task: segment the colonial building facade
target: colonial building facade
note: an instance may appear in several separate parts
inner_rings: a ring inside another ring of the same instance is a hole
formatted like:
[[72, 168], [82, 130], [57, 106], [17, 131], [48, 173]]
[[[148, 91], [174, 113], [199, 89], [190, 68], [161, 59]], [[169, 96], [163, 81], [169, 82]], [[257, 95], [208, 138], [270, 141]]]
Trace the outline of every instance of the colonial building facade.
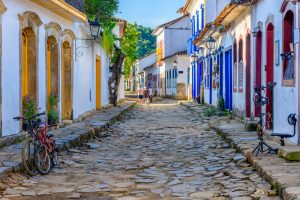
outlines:
[[158, 94], [162, 96], [169, 96], [186, 99], [188, 95], [188, 89], [189, 87], [187, 83], [189, 74], [189, 57], [186, 51], [186, 43], [191, 33], [191, 26], [189, 18], [189, 14], [185, 14], [178, 18], [166, 23], [159, 26], [155, 29], [153, 33], [157, 38], [157, 52], [156, 65], [159, 70], [159, 74], [157, 74], [157, 79], [159, 87]]
[[[224, 99], [226, 109], [232, 110], [234, 114], [245, 119], [256, 119], [260, 113], [266, 113], [264, 120], [266, 124], [266, 128], [275, 133], [293, 133], [292, 127], [288, 125], [287, 118], [289, 114], [294, 113], [299, 116], [300, 107], [299, 100], [299, 71], [297, 66], [299, 66], [299, 9], [300, 2], [297, 0], [277, 0], [279, 1], [267, 0], [241, 1], [235, 0], [214, 0], [210, 1], [206, 1], [204, 7], [204, 24], [193, 43], [198, 46], [192, 48], [193, 57], [197, 57], [197, 62], [200, 73], [196, 71], [192, 77], [193, 87], [193, 98], [197, 97], [200, 93], [204, 93], [204, 102], [208, 104], [216, 106], [219, 99]], [[276, 82], [276, 87], [270, 87], [263, 93], [268, 99], [268, 104], [265, 106], [258, 106], [253, 102], [254, 94], [254, 88], [262, 86], [274, 86]], [[300, 137], [298, 134], [290, 140], [294, 143], [298, 143]], [[214, 41], [213, 49], [208, 47], [208, 41]], [[193, 12], [192, 9], [187, 9], [182, 12]], [[186, 6], [194, 2], [188, 0]], [[189, 44], [187, 49], [191, 49], [191, 44]], [[298, 124], [297, 133], [300, 133]]]
[[[49, 98], [54, 95], [58, 101], [55, 107], [59, 114], [60, 121], [77, 119], [82, 115], [88, 112], [98, 109], [109, 103], [108, 90], [108, 83], [110, 58], [101, 46], [101, 38], [97, 40], [86, 40], [91, 38], [90, 30], [86, 15], [83, 12], [83, 0], [48, 1], [34, 0], [0, 0], [1, 49], [0, 53], [1, 83], [0, 91], [1, 101], [1, 135], [5, 136], [18, 133], [21, 125], [12, 118], [23, 113], [23, 99], [28, 96], [33, 98], [36, 103], [36, 107], [41, 111], [47, 111], [49, 106]], [[115, 33], [120, 36], [124, 30], [125, 21], [119, 21], [115, 29]]]

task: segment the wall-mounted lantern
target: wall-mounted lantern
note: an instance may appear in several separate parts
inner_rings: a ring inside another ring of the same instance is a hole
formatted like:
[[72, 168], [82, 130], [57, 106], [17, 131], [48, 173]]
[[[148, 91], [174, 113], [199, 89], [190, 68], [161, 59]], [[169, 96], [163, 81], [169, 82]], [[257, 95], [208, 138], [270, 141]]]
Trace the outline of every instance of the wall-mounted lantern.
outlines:
[[213, 52], [216, 47], [216, 41], [212, 36], [210, 37], [206, 40], [206, 45], [207, 49], [211, 52]]
[[95, 21], [88, 20], [90, 27], [91, 37], [95, 39], [94, 40], [100, 37], [100, 36], [102, 29], [99, 22], [99, 21], [97, 17]]
[[252, 32], [253, 37], [257, 37], [258, 32], [261, 30], [259, 25], [258, 27], [257, 25], [257, 28], [256, 26]]

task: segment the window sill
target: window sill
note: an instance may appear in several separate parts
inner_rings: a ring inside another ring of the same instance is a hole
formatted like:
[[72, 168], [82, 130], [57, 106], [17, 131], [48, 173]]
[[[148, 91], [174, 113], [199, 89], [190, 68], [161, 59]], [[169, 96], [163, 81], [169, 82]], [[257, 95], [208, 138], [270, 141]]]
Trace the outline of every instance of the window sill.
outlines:
[[290, 79], [292, 80], [282, 80], [282, 86], [285, 87], [295, 87], [295, 79]]

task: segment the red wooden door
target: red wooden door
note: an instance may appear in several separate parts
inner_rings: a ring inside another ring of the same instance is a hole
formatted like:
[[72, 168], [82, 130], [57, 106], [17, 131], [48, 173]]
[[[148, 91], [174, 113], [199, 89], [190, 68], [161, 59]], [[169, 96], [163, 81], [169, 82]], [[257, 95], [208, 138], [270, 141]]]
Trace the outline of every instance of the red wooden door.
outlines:
[[[261, 86], [261, 82], [262, 64], [262, 33], [260, 30], [257, 34], [256, 41], [256, 74], [255, 72], [256, 76], [255, 87], [257, 87]], [[261, 112], [261, 106], [255, 106], [255, 117], [258, 117]]]
[[[274, 78], [273, 72], [274, 64], [274, 26], [271, 24], [269, 24], [267, 28], [266, 39], [267, 44], [266, 45], [266, 84], [270, 82], [273, 82]], [[266, 107], [266, 116], [270, 113], [273, 119], [273, 91], [271, 90], [266, 90], [266, 96], [267, 96], [269, 100], [269, 104]], [[268, 128], [272, 129], [272, 123], [269, 123], [270, 125], [270, 127], [268, 127], [268, 119], [266, 117], [266, 128]]]
[[251, 38], [250, 34], [247, 34], [246, 41], [246, 86], [245, 91], [246, 99], [245, 97], [246, 103], [246, 117], [250, 118], [251, 116], [251, 88], [252, 90], [251, 83]]

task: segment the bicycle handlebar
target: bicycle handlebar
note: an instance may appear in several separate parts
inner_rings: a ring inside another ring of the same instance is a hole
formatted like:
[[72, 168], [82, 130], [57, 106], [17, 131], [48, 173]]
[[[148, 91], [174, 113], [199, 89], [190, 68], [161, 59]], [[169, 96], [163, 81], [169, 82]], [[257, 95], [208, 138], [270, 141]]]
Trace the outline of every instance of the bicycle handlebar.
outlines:
[[30, 120], [34, 119], [38, 117], [47, 114], [44, 112], [40, 113], [38, 113], [34, 115], [29, 119], [27, 119], [23, 116], [18, 116], [13, 118], [13, 119], [18, 121], [21, 120]]

